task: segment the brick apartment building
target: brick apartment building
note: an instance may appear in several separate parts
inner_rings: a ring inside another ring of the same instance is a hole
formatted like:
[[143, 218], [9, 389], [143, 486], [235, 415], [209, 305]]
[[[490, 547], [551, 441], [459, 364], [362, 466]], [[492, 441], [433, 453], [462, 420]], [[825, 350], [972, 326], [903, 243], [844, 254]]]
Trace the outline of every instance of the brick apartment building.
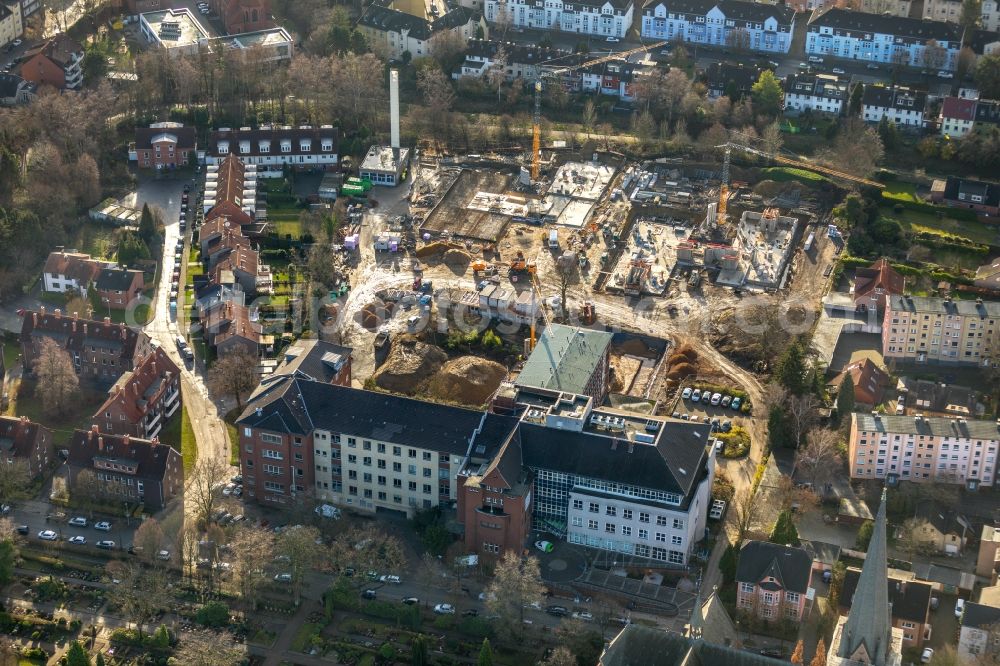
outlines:
[[281, 177], [285, 166], [300, 169], [326, 170], [335, 168], [338, 164], [339, 130], [331, 125], [322, 125], [318, 127], [306, 126], [262, 126], [256, 129], [240, 128], [221, 128], [211, 133], [206, 158], [207, 165], [221, 164], [227, 157], [237, 156], [244, 164], [256, 166], [256, 174], [262, 177]]
[[944, 363], [988, 365], [1000, 362], [1000, 325], [1000, 302], [991, 301], [907, 296], [890, 296], [882, 329], [882, 353], [888, 363], [892, 359], [907, 363]]
[[145, 287], [143, 271], [115, 268], [104, 268], [99, 274], [94, 284], [94, 288], [98, 293], [101, 304], [106, 307], [116, 310], [124, 310], [140, 296]]
[[141, 168], [171, 169], [193, 163], [197, 153], [196, 131], [194, 127], [185, 127], [182, 123], [170, 122], [152, 123], [148, 128], [136, 128], [134, 142], [129, 148], [129, 158]]
[[227, 33], [231, 35], [268, 29], [274, 27], [269, 0], [214, 0], [211, 4], [217, 15], [221, 18]]
[[181, 455], [173, 448], [160, 442], [155, 438], [149, 440], [101, 433], [95, 424], [90, 430], [75, 430], [69, 443], [68, 482], [71, 486], [79, 474], [86, 470], [94, 472], [104, 498], [143, 504], [148, 510], [155, 511], [164, 508], [169, 501], [183, 491], [184, 477]]
[[67, 317], [58, 309], [49, 313], [43, 305], [38, 311], [21, 310], [22, 324], [20, 336], [23, 368], [29, 375], [40, 351], [41, 339], [48, 337], [58, 342], [61, 348], [69, 353], [77, 373], [81, 379], [107, 385], [113, 384], [124, 373], [134, 369], [138, 361], [148, 355], [152, 350], [150, 339], [143, 331], [130, 328], [124, 324], [112, 323], [109, 317], [99, 321], [78, 318], [76, 314]]
[[31, 421], [26, 416], [0, 416], [0, 465], [9, 464], [16, 460], [23, 460], [27, 463], [29, 473], [32, 478], [42, 474], [53, 458], [54, 443], [51, 431], [39, 424]]
[[892, 485], [900, 480], [920, 482], [964, 484], [968, 490], [975, 490], [982, 486], [992, 486], [996, 477], [997, 456], [1000, 445], [1000, 425], [994, 421], [972, 420], [955, 417], [925, 416], [897, 416], [863, 413], [853, 413], [849, 438], [849, 465], [852, 479], [884, 479]]
[[[925, 640], [929, 640], [931, 633], [931, 608], [932, 588], [931, 584], [909, 579], [889, 576], [888, 585], [888, 595], [890, 606], [892, 626], [903, 630], [903, 647], [922, 649]], [[849, 612], [860, 577], [860, 569], [852, 567], [847, 569], [839, 599], [839, 614], [844, 615]]]
[[736, 575], [737, 591], [737, 607], [740, 611], [769, 622], [791, 621], [800, 623], [809, 611], [811, 604], [808, 593], [812, 582], [813, 562], [806, 550], [797, 547], [750, 540], [740, 550]]
[[116, 435], [125, 435], [145, 439], [150, 439], [157, 436], [166, 422], [178, 411], [181, 404], [179, 370], [162, 348], [158, 348], [141, 360], [134, 371], [123, 374], [109, 391], [107, 399], [93, 415], [93, 422], [99, 425], [101, 432]]
[[40, 44], [29, 49], [23, 56], [20, 75], [23, 79], [33, 82], [40, 88], [47, 85], [60, 90], [75, 90], [81, 87], [83, 82], [82, 64], [84, 53], [81, 44], [64, 33], [59, 33]]

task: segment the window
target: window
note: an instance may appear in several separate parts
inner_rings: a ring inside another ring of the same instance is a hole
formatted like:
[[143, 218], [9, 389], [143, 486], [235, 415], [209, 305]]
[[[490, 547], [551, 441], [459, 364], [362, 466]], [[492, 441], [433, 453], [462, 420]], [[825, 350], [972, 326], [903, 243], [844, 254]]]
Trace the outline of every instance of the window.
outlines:
[[582, 527], [583, 522], [581, 517], [573, 517], [572, 520], [572, 526], [577, 527]]
[[401, 447], [397, 446], [393, 446], [393, 451], [392, 449], [393, 456], [397, 457], [401, 456]]
[[671, 536], [671, 543], [674, 545], [682, 545], [683, 543], [683, 537], [674, 535], [675, 536]]
[[[795, 592], [787, 591], [785, 597], [786, 595], [786, 602], [794, 604], [798, 604], [800, 599], [800, 594]], [[903, 622], [903, 626], [906, 627], [907, 623]]]
[[638, 538], [640, 539], [647, 540], [648, 538], [648, 530], [643, 529], [639, 529], [638, 532]]
[[262, 441], [266, 443], [279, 445], [282, 444], [282, 439], [280, 436], [266, 433], [261, 433], [260, 437]]
[[583, 508], [583, 501], [579, 499], [574, 499], [573, 502], [573, 509], [576, 510], [582, 510]]
[[431, 461], [432, 459], [432, 454], [429, 452], [426, 451], [422, 452], [422, 459], [425, 461]]
[[386, 485], [387, 480], [385, 476], [380, 475], [377, 477], [377, 481], [378, 485], [382, 486]]
[[659, 526], [666, 526], [667, 522], [666, 516], [657, 516], [656, 519], [656, 525]]
[[372, 464], [372, 457], [367, 456], [363, 458], [363, 465], [365, 466], [369, 466], [369, 468]]
[[349, 454], [348, 457], [348, 463], [351, 464], [356, 464], [357, 462], [357, 456], [353, 454]]
[[387, 493], [383, 491], [379, 491], [378, 494], [378, 500], [382, 501], [386, 501], [387, 499]]
[[650, 521], [650, 514], [642, 512], [640, 512], [639, 517], [639, 521], [642, 523], [649, 523]]
[[274, 475], [278, 475], [282, 474], [282, 467], [268, 464], [264, 464], [263, 469], [265, 473]]
[[423, 468], [422, 473], [424, 474], [422, 474], [424, 478], [431, 478], [432, 474], [432, 470], [428, 468]]
[[395, 462], [394, 462], [392, 466], [392, 468], [393, 472], [400, 473], [402, 472], [402, 468], [401, 463]]
[[621, 532], [623, 536], [631, 536], [632, 532], [632, 530], [631, 526], [626, 525], [622, 525]]
[[655, 536], [655, 540], [658, 542], [666, 542], [666, 535], [665, 533], [657, 532]]
[[680, 530], [684, 529], [684, 523], [683, 519], [674, 518], [673, 521], [673, 529]]
[[611, 534], [617, 533], [616, 532], [616, 524], [612, 523], [606, 523], [605, 526], [605, 532]]
[[617, 507], [609, 505], [607, 506], [606, 507], [606, 515], [608, 516], [615, 517], [617, 514]]
[[364, 440], [363, 443], [363, 450], [367, 451], [371, 451], [372, 445], [371, 441], [369, 440]]
[[430, 494], [432, 491], [432, 486], [429, 484], [423, 484], [422, 486], [422, 490], [423, 494]]
[[590, 504], [589, 502], [589, 512], [594, 513], [599, 513], [599, 505], [600, 504], [591, 502]]
[[596, 520], [589, 520], [588, 523], [588, 528], [592, 530], [597, 530], [598, 528], [598, 521]]
[[378, 469], [386, 469], [386, 461], [382, 459], [378, 459], [377, 461], [377, 465]]
[[284, 485], [268, 481], [264, 482], [265, 489], [270, 491], [279, 493], [283, 493], [284, 489]]
[[745, 593], [752, 594], [755, 587], [753, 583], [744, 582], [740, 584], [741, 590]]
[[633, 516], [633, 511], [630, 509], [623, 509], [623, 518], [626, 520], [632, 520]]

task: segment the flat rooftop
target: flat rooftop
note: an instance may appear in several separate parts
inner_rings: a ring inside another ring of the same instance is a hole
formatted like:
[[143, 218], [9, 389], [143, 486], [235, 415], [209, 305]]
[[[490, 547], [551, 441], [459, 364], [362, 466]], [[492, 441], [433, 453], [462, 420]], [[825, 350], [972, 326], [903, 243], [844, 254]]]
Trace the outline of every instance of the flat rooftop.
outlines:
[[615, 170], [612, 166], [591, 162], [567, 162], [560, 167], [556, 173], [549, 189], [549, 193], [566, 195], [574, 198], [595, 201], [600, 198], [612, 180]]
[[244, 48], [249, 48], [257, 46], [270, 47], [289, 43], [293, 40], [290, 35], [284, 28], [277, 27], [269, 29], [221, 37], [217, 38], [217, 42], [223, 44], [230, 44], [235, 47]]
[[447, 231], [456, 237], [469, 238], [491, 242], [497, 242], [502, 238], [512, 217], [501, 212], [477, 210], [469, 206], [475, 201], [480, 201], [491, 196], [506, 195], [513, 176], [509, 173], [486, 169], [463, 169], [421, 226], [422, 231], [437, 234]]
[[380, 171], [398, 173], [402, 166], [408, 160], [409, 152], [409, 148], [403, 148], [395, 149], [389, 146], [373, 145], [369, 150], [360, 166], [360, 170], [373, 171]]
[[166, 48], [178, 48], [198, 44], [201, 40], [209, 38], [210, 34], [194, 16], [191, 11], [185, 8], [150, 12], [141, 14], [142, 20], [148, 25], [151, 32], [156, 41]]

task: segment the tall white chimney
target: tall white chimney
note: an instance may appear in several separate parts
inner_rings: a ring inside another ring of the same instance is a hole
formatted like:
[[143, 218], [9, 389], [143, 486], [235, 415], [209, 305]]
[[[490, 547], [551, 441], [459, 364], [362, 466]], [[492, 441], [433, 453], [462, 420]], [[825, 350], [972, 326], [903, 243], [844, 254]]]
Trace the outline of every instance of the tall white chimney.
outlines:
[[391, 125], [391, 147], [394, 149], [400, 149], [399, 100], [399, 93], [398, 89], [399, 83], [399, 77], [398, 70], [390, 70], [390, 103]]

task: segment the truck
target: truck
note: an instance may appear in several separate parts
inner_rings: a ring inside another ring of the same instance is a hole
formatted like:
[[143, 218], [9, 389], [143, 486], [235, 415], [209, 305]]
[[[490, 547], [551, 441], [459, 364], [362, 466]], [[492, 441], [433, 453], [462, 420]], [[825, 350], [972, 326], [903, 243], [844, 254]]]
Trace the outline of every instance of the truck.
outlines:
[[813, 246], [815, 238], [815, 234], [811, 232], [808, 236], [806, 240], [803, 248], [806, 253], [810, 252]]
[[558, 249], [559, 245], [558, 230], [554, 229], [549, 231], [548, 246], [551, 249]]

